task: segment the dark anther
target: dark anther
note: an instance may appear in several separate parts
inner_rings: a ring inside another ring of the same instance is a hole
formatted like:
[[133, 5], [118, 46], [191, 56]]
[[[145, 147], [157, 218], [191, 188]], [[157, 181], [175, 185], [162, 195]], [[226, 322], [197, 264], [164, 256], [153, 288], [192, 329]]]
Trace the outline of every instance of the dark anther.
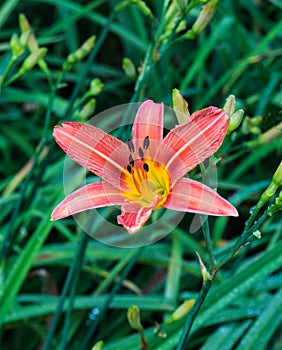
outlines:
[[149, 171], [149, 167], [147, 163], [144, 163], [143, 166], [144, 169], [147, 173]]
[[131, 175], [133, 172], [131, 165], [129, 165], [127, 166], [127, 170]]
[[149, 146], [150, 143], [149, 136], [147, 136], [144, 138], [144, 142], [143, 146], [145, 150], [147, 150]]
[[139, 154], [139, 155], [142, 161], [143, 161], [144, 157], [144, 153], [141, 147], [140, 146], [138, 150]]
[[134, 145], [131, 139], [128, 139], [127, 142], [128, 147], [130, 152], [134, 152]]
[[132, 156], [130, 153], [129, 158], [129, 162], [132, 168], [133, 166], [134, 168], [134, 161]]

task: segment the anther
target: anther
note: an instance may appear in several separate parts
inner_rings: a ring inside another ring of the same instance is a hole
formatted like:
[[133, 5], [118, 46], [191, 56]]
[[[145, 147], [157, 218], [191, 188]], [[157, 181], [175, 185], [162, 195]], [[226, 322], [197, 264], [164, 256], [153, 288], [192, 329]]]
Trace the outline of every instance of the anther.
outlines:
[[149, 171], [149, 167], [147, 163], [145, 163], [143, 164], [143, 168], [147, 173]]
[[132, 156], [130, 153], [129, 158], [129, 162], [132, 168], [133, 166], [134, 168], [134, 161]]
[[146, 136], [144, 139], [144, 141], [143, 146], [145, 150], [147, 150], [149, 146], [150, 143], [149, 136]]
[[138, 150], [139, 154], [139, 155], [142, 161], [143, 161], [144, 157], [144, 153], [141, 147], [140, 146]]
[[134, 145], [131, 139], [128, 139], [127, 141], [127, 145], [129, 149], [130, 152], [134, 152], [135, 148], [134, 150]]
[[131, 166], [132, 165], [128, 165], [127, 167], [127, 171], [131, 174], [133, 174], [133, 170]]

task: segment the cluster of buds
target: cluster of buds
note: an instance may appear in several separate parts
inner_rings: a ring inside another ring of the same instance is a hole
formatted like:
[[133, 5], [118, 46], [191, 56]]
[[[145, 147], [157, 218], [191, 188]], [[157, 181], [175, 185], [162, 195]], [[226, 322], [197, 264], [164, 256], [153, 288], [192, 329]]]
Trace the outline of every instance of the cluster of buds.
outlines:
[[[208, 3], [203, 6], [199, 15], [192, 27], [183, 37], [183, 38], [188, 39], [193, 39], [197, 36], [205, 29], [212, 19], [216, 10], [217, 6], [218, 0], [209, 0]], [[206, 2], [204, 1], [197, 1], [200, 2]]]
[[28, 20], [24, 14], [20, 14], [19, 17], [19, 25], [23, 36], [26, 32], [28, 35], [27, 46], [30, 52], [30, 56], [28, 56], [26, 60], [28, 60], [31, 56], [30, 61], [35, 62], [33, 65], [26, 62], [26, 66], [28, 66], [32, 68], [35, 64], [38, 64], [42, 71], [46, 73], [49, 76], [50, 73], [47, 64], [44, 60], [43, 58], [47, 51], [47, 49], [45, 48], [40, 48], [38, 44], [37, 40], [30, 24]]
[[92, 36], [86, 40], [74, 53], [69, 54], [67, 58], [63, 64], [63, 71], [67, 71], [71, 69], [74, 65], [80, 61], [88, 55], [94, 46], [96, 38], [95, 36]]
[[[272, 180], [270, 184], [266, 190], [265, 190], [260, 199], [260, 201], [264, 201], [265, 202], [274, 195], [277, 191], [282, 185], [282, 160], [279, 165], [272, 178]], [[282, 191], [280, 191], [280, 192], [274, 203], [271, 205], [268, 211], [269, 215], [273, 215], [276, 212], [282, 210]]]
[[134, 5], [146, 16], [153, 18], [153, 16], [152, 12], [145, 2], [141, 0], [124, 0], [117, 4], [114, 9], [116, 11], [120, 11], [127, 7], [129, 5]]
[[244, 110], [242, 109], [240, 109], [236, 111], [236, 100], [234, 95], [230, 95], [226, 100], [226, 102], [223, 108], [226, 113], [227, 113], [229, 119], [229, 123], [228, 125], [227, 134], [228, 134], [232, 132], [238, 128], [241, 123], [244, 116]]
[[79, 102], [78, 105], [83, 107], [77, 112], [76, 117], [76, 119], [82, 121], [82, 122], [86, 120], [93, 115], [94, 112], [96, 107], [96, 100], [95, 96], [99, 95], [103, 90], [104, 86], [104, 84], [100, 79], [96, 78], [91, 81], [89, 89], [88, 89]]

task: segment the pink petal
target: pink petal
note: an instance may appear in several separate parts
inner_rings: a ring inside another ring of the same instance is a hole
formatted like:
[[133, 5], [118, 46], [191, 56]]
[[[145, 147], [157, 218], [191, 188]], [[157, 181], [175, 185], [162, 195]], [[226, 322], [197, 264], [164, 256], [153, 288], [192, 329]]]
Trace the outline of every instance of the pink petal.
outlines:
[[235, 207], [234, 207], [226, 200], [209, 187], [198, 182], [187, 178], [183, 178], [177, 182], [173, 188], [171, 193], [168, 197], [166, 202], [163, 206], [169, 209], [180, 211], [192, 212], [196, 213], [220, 216], [238, 216], [238, 213]]
[[143, 141], [146, 136], [149, 136], [149, 139], [158, 142], [162, 141], [163, 137], [163, 104], [154, 103], [153, 101], [147, 100], [140, 106], [137, 112], [135, 120], [133, 125], [132, 132], [132, 136], [134, 140], [138, 140]]
[[51, 220], [57, 220], [71, 215], [82, 211], [100, 207], [115, 205], [122, 205], [124, 202], [124, 198], [121, 194], [119, 190], [105, 182], [96, 182], [86, 185], [72, 193], [68, 196], [60, 203], [56, 207], [53, 211], [51, 215]]
[[81, 165], [118, 188], [120, 187], [120, 176], [128, 162], [128, 148], [126, 144], [114, 137], [106, 133], [102, 130], [91, 125], [72, 122], [66, 122], [61, 126], [55, 126], [53, 135], [56, 141], [63, 150], [74, 160]]
[[158, 202], [162, 200], [162, 196], [156, 196], [154, 202], [150, 205], [146, 207], [142, 207], [138, 202], [131, 202], [125, 203], [122, 207], [122, 214], [117, 217], [118, 224], [123, 225], [126, 230], [131, 234], [138, 232], [143, 226], [150, 217], [153, 209], [158, 203]]
[[170, 174], [173, 185], [188, 172], [205, 159], [217, 151], [224, 139], [228, 125], [228, 118], [226, 113], [221, 109], [214, 107], [209, 107], [193, 114], [188, 120], [188, 121], [172, 129], [164, 139], [159, 149], [155, 159], [161, 163], [166, 164], [166, 168]]

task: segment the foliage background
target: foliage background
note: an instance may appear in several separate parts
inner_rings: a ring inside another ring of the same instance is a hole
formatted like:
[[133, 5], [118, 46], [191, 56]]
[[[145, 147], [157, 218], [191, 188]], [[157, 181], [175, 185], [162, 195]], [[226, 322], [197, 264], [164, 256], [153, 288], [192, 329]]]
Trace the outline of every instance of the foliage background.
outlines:
[[[238, 108], [243, 108], [247, 117], [237, 131], [227, 137], [220, 154], [224, 156], [218, 167], [219, 181], [218, 190], [239, 209], [239, 219], [219, 218], [209, 220], [216, 261], [229, 255], [261, 194], [269, 184], [274, 173], [281, 160], [281, 60], [281, 0], [263, 1], [219, 1], [216, 12], [210, 24], [196, 38], [169, 42], [165, 51], [156, 62], [148, 62], [153, 67], [142, 81], [142, 88], [134, 93], [139, 69], [156, 37], [156, 31], [162, 20], [162, 1], [146, 1], [154, 17], [147, 16], [133, 3], [111, 16], [117, 2], [105, 1], [6, 0], [0, 4], [0, 73], [4, 72], [11, 59], [10, 40], [13, 33], [20, 33], [18, 17], [23, 12], [31, 23], [40, 47], [47, 47], [48, 52], [44, 58], [50, 70], [52, 84], [48, 83], [46, 75], [37, 65], [13, 82], [6, 84], [29, 54], [25, 51], [18, 59], [2, 85], [0, 97], [0, 150], [1, 228], [0, 313], [2, 349], [90, 349], [100, 340], [104, 341], [103, 350], [147, 347], [140, 344], [140, 334], [131, 328], [126, 317], [128, 307], [135, 304], [139, 306], [149, 349], [249, 349], [282, 349], [282, 271], [281, 215], [266, 216], [260, 224], [261, 238], [249, 237], [247, 246], [216, 274], [213, 285], [196, 317], [186, 345], [179, 345], [187, 315], [168, 324], [172, 312], [186, 300], [197, 299], [203, 280], [195, 250], [210, 269], [209, 255], [201, 231], [191, 235], [188, 230], [191, 217], [187, 215], [184, 222], [162, 241], [142, 249], [121, 249], [104, 245], [87, 237], [71, 218], [56, 222], [49, 222], [51, 210], [63, 197], [63, 170], [64, 154], [55, 144], [51, 136], [53, 127], [63, 120], [87, 120], [82, 108], [88, 100], [85, 95], [91, 81], [98, 77], [105, 85], [96, 97], [96, 113], [123, 103], [148, 98], [171, 105], [171, 90], [177, 87], [188, 101], [191, 112], [209, 105], [223, 106], [228, 95], [235, 94]], [[96, 43], [91, 54], [65, 73], [59, 86], [54, 83], [67, 56], [92, 35], [96, 35]], [[202, 4], [197, 4], [185, 17], [187, 28], [178, 34], [178, 38], [185, 34], [199, 15]], [[137, 69], [136, 77], [127, 76], [122, 68], [123, 57], [128, 57]], [[265, 133], [280, 125], [274, 138]], [[270, 202], [265, 204], [257, 215], [256, 220], [266, 211]], [[193, 175], [200, 176], [198, 168]]]

